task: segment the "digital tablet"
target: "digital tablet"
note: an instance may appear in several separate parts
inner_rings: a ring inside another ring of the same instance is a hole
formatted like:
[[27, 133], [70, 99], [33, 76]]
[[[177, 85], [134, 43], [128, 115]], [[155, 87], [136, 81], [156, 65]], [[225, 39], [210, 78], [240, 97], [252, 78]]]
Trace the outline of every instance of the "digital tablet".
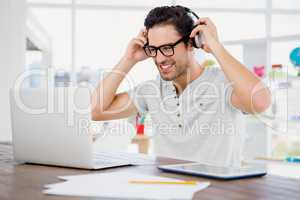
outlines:
[[186, 164], [164, 165], [158, 166], [159, 169], [165, 171], [179, 173], [187, 174], [191, 175], [200, 176], [208, 178], [221, 179], [226, 180], [239, 179], [253, 177], [263, 176], [267, 174], [266, 166], [261, 164], [245, 164], [238, 168], [230, 167], [224, 167], [211, 165], [207, 164], [193, 163], [188, 163]]

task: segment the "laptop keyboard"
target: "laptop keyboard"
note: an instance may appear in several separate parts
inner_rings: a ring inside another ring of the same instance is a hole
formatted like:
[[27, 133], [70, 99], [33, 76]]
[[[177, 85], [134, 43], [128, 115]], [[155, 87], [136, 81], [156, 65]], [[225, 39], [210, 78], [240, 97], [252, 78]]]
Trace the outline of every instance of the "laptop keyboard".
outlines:
[[116, 163], [127, 163], [133, 165], [154, 165], [156, 160], [155, 157], [144, 154], [137, 153], [117, 152], [98, 152], [93, 154], [93, 159], [97, 164]]

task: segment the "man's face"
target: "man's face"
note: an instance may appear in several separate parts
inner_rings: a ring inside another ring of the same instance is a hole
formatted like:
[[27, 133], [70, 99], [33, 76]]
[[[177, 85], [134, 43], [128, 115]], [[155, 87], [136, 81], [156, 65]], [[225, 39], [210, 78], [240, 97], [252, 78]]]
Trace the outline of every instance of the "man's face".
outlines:
[[[191, 51], [182, 41], [174, 47], [174, 55], [169, 57], [164, 56], [158, 49], [157, 54], [153, 59], [160, 73], [161, 77], [165, 80], [170, 81], [175, 79], [181, 75], [186, 73], [188, 64], [188, 56]], [[182, 36], [178, 33], [173, 25], [158, 25], [148, 30], [148, 37], [149, 45], [153, 46], [158, 47], [165, 44], [172, 44], [179, 40]]]

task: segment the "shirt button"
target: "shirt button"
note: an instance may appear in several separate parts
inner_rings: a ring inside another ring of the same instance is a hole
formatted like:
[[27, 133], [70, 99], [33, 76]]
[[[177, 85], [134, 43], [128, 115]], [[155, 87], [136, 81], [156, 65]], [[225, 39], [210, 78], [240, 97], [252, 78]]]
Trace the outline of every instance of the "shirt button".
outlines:
[[177, 103], [177, 107], [178, 106], [181, 104]]
[[177, 126], [180, 128], [183, 126], [180, 124]]
[[180, 113], [179, 114], [178, 112], [177, 117], [180, 117]]

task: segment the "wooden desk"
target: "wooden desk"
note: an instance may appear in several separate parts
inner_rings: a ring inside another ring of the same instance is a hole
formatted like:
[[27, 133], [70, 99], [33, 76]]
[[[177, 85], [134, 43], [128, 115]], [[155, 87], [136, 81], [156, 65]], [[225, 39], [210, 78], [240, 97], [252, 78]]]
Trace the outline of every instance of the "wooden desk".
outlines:
[[[48, 184], [58, 182], [57, 176], [62, 175], [71, 175], [78, 174], [95, 173], [113, 171], [131, 171], [140, 172], [146, 174], [151, 174], [182, 179], [207, 181], [207, 179], [169, 173], [164, 173], [160, 171], [153, 166], [123, 167], [97, 171], [82, 170], [34, 165], [17, 165], [12, 159], [12, 150], [10, 145], [0, 145], [0, 200], [7, 200], [82, 200], [91, 199], [95, 200], [100, 198], [67, 197], [65, 196], [54, 196], [44, 195], [42, 192], [44, 184]], [[268, 175], [262, 178], [255, 178], [242, 180], [226, 181], [208, 180], [211, 182], [211, 186], [204, 190], [195, 193], [194, 199], [207, 199], [211, 200], [215, 199], [220, 200], [224, 199], [229, 200], [235, 199], [244, 200], [250, 199], [248, 200], [258, 199], [263, 200], [268, 199], [275, 200], [279, 199], [290, 200], [300, 200], [300, 180], [284, 178], [276, 176]], [[158, 158], [158, 163], [163, 164], [179, 163], [183, 161], [164, 158]]]

